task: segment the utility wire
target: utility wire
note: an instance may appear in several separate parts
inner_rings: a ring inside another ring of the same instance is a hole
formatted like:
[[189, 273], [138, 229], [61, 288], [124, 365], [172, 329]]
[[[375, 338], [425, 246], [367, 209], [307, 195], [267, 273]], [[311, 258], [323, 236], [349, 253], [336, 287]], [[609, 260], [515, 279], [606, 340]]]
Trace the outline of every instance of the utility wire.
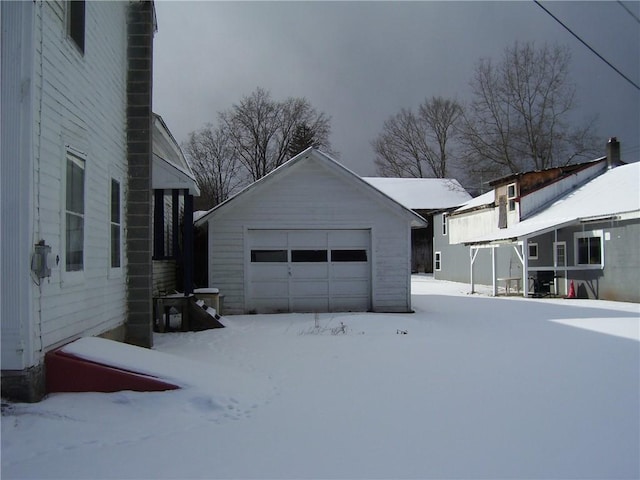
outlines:
[[624, 74], [597, 52], [581, 38], [575, 33], [566, 25], [541, 4], [538, 0], [533, 1], [541, 8], [550, 16], [585, 46], [593, 53], [604, 62], [617, 73], [638, 90], [640, 90], [640, 86]]
[[640, 18], [633, 13], [621, 0], [618, 0], [617, 2], [620, 6], [626, 10], [628, 14], [632, 16], [636, 21], [636, 22], [640, 23]]

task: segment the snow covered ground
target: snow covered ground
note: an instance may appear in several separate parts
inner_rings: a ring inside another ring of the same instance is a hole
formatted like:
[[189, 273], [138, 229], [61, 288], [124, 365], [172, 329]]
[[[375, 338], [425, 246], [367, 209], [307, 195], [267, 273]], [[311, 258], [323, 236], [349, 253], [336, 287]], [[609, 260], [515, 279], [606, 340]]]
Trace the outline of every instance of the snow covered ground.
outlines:
[[584, 300], [501, 298], [466, 294], [468, 286], [415, 275], [413, 282], [413, 314], [307, 314], [236, 316], [223, 319], [228, 328], [201, 332], [157, 334], [155, 350], [172, 355], [160, 355], [155, 366], [186, 386], [180, 390], [159, 393], [55, 394], [38, 404], [10, 404], [2, 409], [2, 478], [562, 478], [640, 478], [640, 305]]

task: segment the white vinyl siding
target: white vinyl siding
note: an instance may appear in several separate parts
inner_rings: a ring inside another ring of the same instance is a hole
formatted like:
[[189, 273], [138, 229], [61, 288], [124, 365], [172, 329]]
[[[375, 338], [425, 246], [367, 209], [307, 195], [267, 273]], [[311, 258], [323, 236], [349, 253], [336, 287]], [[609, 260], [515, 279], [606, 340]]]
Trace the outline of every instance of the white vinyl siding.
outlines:
[[[52, 258], [59, 256], [61, 263], [52, 265], [51, 278], [33, 291], [37, 308], [33, 322], [42, 329], [36, 333], [37, 348], [45, 351], [79, 336], [100, 334], [123, 324], [126, 313], [125, 301], [126, 279], [123, 275], [111, 275], [111, 202], [110, 187], [112, 178], [126, 179], [126, 32], [128, 4], [124, 2], [85, 2], [85, 55], [66, 36], [66, 2], [41, 2], [35, 8], [35, 72], [33, 86], [34, 103], [39, 116], [33, 147], [34, 161], [34, 238], [43, 239], [52, 249]], [[65, 260], [66, 238], [66, 153], [65, 144], [84, 154], [83, 272], [66, 271]], [[120, 184], [122, 196], [127, 187], [124, 179]], [[126, 255], [121, 250], [121, 269]], [[121, 222], [126, 211], [123, 205]], [[121, 223], [122, 231], [127, 227]]]

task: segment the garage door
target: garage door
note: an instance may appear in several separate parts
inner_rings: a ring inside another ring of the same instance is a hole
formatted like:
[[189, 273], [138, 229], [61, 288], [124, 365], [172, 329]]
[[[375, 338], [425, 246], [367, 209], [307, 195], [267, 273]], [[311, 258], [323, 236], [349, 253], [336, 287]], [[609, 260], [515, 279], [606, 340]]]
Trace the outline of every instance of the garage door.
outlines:
[[248, 230], [248, 308], [260, 313], [275, 312], [318, 312], [341, 311], [367, 311], [371, 307], [370, 230]]

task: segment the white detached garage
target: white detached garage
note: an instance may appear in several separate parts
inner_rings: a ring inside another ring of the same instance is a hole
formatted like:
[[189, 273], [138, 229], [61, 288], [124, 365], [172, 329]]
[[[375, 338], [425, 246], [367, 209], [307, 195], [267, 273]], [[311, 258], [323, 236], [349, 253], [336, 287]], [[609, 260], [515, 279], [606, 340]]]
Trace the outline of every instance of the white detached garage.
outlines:
[[410, 276], [411, 272], [411, 228], [425, 226], [427, 221], [387, 196], [322, 152], [309, 148], [197, 220], [196, 226], [208, 225], [209, 286], [218, 288], [224, 296], [225, 314], [251, 313], [358, 311], [409, 312], [411, 308]]

